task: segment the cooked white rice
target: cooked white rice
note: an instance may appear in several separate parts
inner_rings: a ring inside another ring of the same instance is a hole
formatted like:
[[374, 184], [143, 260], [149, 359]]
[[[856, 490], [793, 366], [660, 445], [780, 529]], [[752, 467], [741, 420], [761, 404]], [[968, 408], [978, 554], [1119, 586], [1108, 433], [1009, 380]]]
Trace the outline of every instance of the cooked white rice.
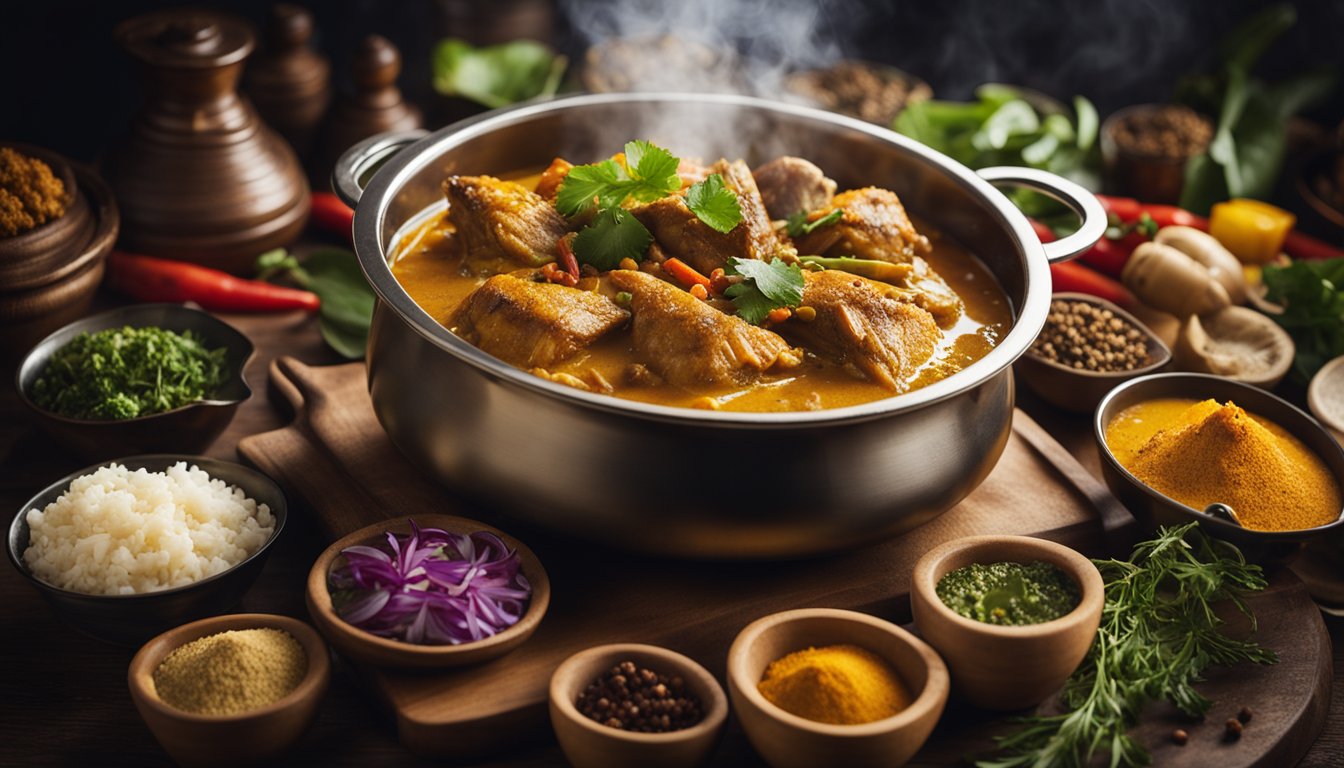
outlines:
[[198, 467], [179, 462], [163, 472], [133, 471], [115, 463], [73, 480], [68, 490], [44, 509], [27, 512], [31, 541], [23, 558], [38, 579], [58, 587], [81, 593], [115, 595], [143, 593], [184, 586], [226, 570], [254, 554], [272, 535], [276, 521], [267, 506], [247, 497], [241, 489], [211, 477]]

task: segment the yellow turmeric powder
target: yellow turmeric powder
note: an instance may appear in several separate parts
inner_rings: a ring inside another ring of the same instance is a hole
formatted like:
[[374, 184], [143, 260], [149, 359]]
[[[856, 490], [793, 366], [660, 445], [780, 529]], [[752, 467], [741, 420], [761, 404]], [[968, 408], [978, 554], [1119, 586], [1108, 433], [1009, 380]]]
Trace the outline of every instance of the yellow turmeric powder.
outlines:
[[1213, 400], [1204, 401], [1156, 400], [1127, 408], [1108, 425], [1106, 440], [1117, 460], [1147, 486], [1181, 503], [1200, 510], [1215, 502], [1231, 506], [1243, 527], [1264, 531], [1300, 530], [1327, 524], [1339, 518], [1344, 503], [1338, 483], [1318, 456], [1279, 425], [1254, 416], [1230, 402], [1223, 406]]
[[912, 697], [894, 669], [884, 659], [865, 649], [848, 644], [806, 649], [789, 654], [771, 663], [757, 687], [765, 698], [790, 713], [822, 723], [848, 725], [871, 722], [893, 716], [909, 706]]
[[41, 160], [24, 155], [11, 148], [0, 146], [0, 238], [21, 234], [63, 215], [65, 211], [65, 187], [61, 179], [54, 175], [50, 167]]

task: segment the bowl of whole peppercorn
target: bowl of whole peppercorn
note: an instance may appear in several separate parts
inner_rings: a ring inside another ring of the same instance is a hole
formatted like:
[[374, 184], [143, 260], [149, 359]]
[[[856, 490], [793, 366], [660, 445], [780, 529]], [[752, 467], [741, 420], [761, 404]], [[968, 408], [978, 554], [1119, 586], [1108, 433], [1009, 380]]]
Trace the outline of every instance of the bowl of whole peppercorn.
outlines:
[[1084, 294], [1062, 292], [1053, 294], [1051, 308], [1044, 327], [1031, 348], [1016, 362], [1015, 371], [1029, 388], [1043, 399], [1063, 409], [1079, 413], [1091, 412], [1109, 391], [1123, 382], [1164, 369], [1171, 362], [1171, 353], [1164, 343], [1136, 318], [1111, 302]]
[[717, 742], [727, 718], [728, 702], [722, 688], [711, 674], [690, 658], [660, 647], [636, 644], [611, 644], [588, 649], [565, 659], [552, 675], [549, 693], [551, 722], [565, 757], [577, 768], [602, 768], [633, 765], [694, 766], [705, 762]]

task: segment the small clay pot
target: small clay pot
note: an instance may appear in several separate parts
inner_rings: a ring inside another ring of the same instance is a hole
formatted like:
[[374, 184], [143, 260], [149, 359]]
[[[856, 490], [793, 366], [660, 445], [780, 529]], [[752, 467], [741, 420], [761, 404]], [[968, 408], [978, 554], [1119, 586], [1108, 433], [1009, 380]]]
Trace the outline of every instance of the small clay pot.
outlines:
[[26, 156], [44, 161], [64, 186], [64, 214], [27, 232], [0, 240], [0, 289], [7, 293], [29, 289], [58, 280], [78, 270], [73, 263], [92, 235], [96, 223], [85, 194], [81, 191], [72, 166], [63, 156], [42, 148], [16, 143], [0, 142], [0, 147], [8, 147]]

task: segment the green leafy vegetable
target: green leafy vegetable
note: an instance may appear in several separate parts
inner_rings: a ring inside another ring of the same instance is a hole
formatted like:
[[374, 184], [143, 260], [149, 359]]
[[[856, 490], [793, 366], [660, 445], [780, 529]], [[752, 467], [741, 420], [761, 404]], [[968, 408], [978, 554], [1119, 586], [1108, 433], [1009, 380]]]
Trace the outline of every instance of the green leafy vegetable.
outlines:
[[1296, 349], [1294, 365], [1295, 376], [1305, 383], [1329, 360], [1344, 354], [1344, 258], [1319, 261], [1297, 261], [1287, 267], [1265, 266], [1262, 271], [1262, 278], [1267, 290], [1266, 299], [1284, 306], [1283, 314], [1270, 316], [1284, 328], [1293, 339]]
[[578, 233], [572, 246], [576, 259], [600, 270], [615, 269], [623, 258], [638, 259], [648, 248], [653, 239], [652, 235], [644, 225], [630, 213], [616, 206], [602, 211], [590, 224]]
[[1244, 22], [1221, 44], [1222, 66], [1219, 75], [1189, 77], [1179, 87], [1178, 97], [1198, 110], [1218, 115], [1217, 129], [1205, 154], [1193, 158], [1187, 166], [1180, 205], [1185, 209], [1206, 214], [1214, 203], [1234, 197], [1265, 198], [1272, 192], [1286, 155], [1286, 122], [1293, 115], [1327, 95], [1336, 83], [1335, 73], [1325, 70], [1305, 73], [1273, 85], [1250, 77], [1252, 68], [1271, 43], [1296, 23], [1296, 10], [1289, 3], [1267, 7]]
[[519, 40], [493, 46], [477, 48], [462, 40], [449, 38], [439, 43], [432, 56], [433, 84], [436, 91], [446, 96], [461, 96], [491, 108], [497, 108], [536, 97], [555, 95], [567, 64], [567, 58], [554, 54], [546, 45], [528, 40]]
[[786, 223], [786, 231], [789, 236], [794, 238], [809, 234], [822, 227], [831, 225], [840, 221], [844, 214], [844, 208], [837, 208], [814, 221], [807, 221], [808, 212], [804, 211], [799, 211], [789, 216]]
[[726, 275], [741, 275], [746, 279], [725, 289], [724, 294], [732, 300], [742, 318], [755, 325], [762, 324], [771, 310], [784, 307], [796, 307], [802, 302], [804, 279], [801, 268], [795, 264], [787, 264], [781, 260], [767, 261], [734, 257], [728, 260], [725, 270]]
[[319, 328], [326, 344], [344, 357], [355, 360], [364, 357], [376, 297], [364, 276], [354, 253], [339, 249], [325, 249], [311, 252], [301, 261], [283, 249], [277, 249], [258, 256], [257, 265], [260, 278], [271, 280], [284, 277], [317, 294], [321, 300], [319, 311]]
[[681, 181], [677, 173], [679, 160], [666, 150], [644, 141], [631, 141], [624, 146], [625, 166], [613, 160], [575, 167], [570, 170], [557, 191], [556, 208], [565, 216], [574, 216], [596, 207], [599, 211], [620, 205], [630, 198], [643, 202], [655, 200], [681, 190]]
[[737, 195], [726, 187], [722, 175], [715, 172], [689, 188], [685, 198], [687, 207], [704, 223], [719, 232], [726, 233], [735, 228], [743, 219]]
[[[1003, 165], [1031, 166], [1054, 172], [1093, 190], [1100, 190], [1100, 158], [1096, 143], [1099, 121], [1095, 107], [1081, 95], [1074, 98], [1074, 120], [1047, 104], [1036, 103], [1024, 92], [1008, 86], [986, 85], [976, 90], [977, 101], [965, 103], [929, 100], [909, 105], [894, 119], [893, 128], [973, 168]], [[1067, 211], [1062, 205], [1043, 195], [1025, 190], [1012, 190], [1009, 196], [1028, 215], [1044, 217]]]
[[207, 349], [201, 336], [189, 330], [178, 333], [158, 327], [134, 328], [130, 326], [80, 334], [54, 353], [33, 386], [32, 401], [43, 409], [75, 419], [124, 420], [172, 410], [209, 397], [223, 382], [226, 375], [226, 349]]
[[1190, 717], [1206, 714], [1212, 703], [1192, 687], [1208, 666], [1248, 662], [1267, 664], [1277, 661], [1275, 654], [1252, 641], [1231, 639], [1218, 630], [1222, 623], [1213, 610], [1216, 603], [1228, 600], [1255, 623], [1243, 599], [1245, 594], [1267, 586], [1259, 567], [1247, 563], [1235, 546], [1209, 538], [1193, 523], [1178, 528], [1160, 528], [1155, 539], [1139, 544], [1128, 561], [1094, 560], [1105, 581], [1105, 604], [1096, 639], [1081, 667], [1068, 679], [1061, 698], [1066, 714], [1022, 718], [1023, 730], [998, 740], [1005, 754], [976, 763], [981, 768], [1026, 768], [1032, 766], [1089, 766], [1096, 755], [1106, 755], [1111, 766], [1140, 766], [1149, 763], [1149, 754], [1127, 734], [1148, 702], [1165, 698]]

